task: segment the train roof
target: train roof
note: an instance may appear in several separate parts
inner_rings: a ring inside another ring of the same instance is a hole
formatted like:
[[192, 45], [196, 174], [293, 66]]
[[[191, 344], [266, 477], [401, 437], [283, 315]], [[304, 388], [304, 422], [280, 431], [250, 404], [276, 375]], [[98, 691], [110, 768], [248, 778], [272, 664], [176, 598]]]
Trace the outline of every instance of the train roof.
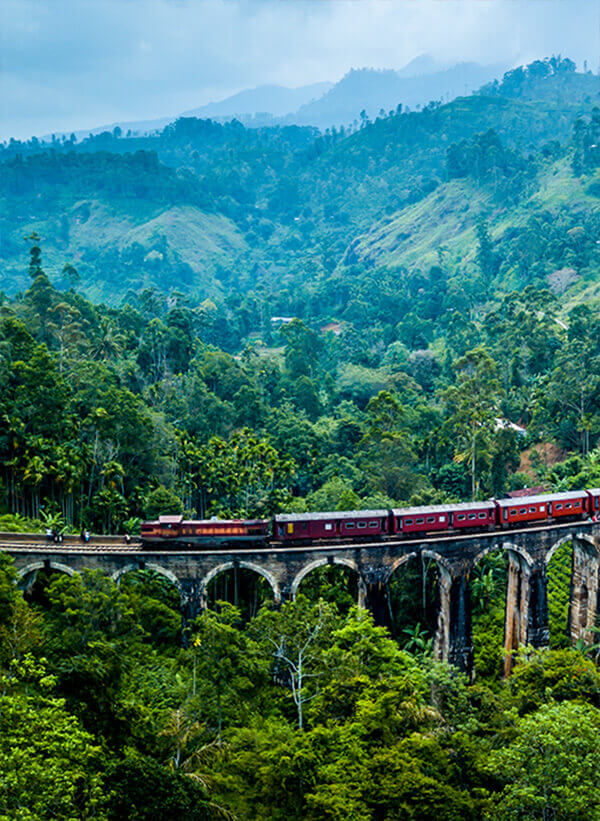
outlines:
[[497, 500], [498, 505], [503, 508], [505, 507], [520, 506], [530, 504], [534, 504], [546, 502], [569, 500], [587, 497], [587, 491], [571, 491], [567, 492], [551, 493], [527, 497], [513, 498], [503, 499]]
[[338, 511], [328, 512], [301, 513], [297, 514], [279, 514], [275, 516], [275, 521], [280, 522], [313, 521], [335, 519], [370, 518], [380, 518], [388, 515], [389, 511], [385, 509], [379, 510]]
[[462, 511], [474, 511], [494, 508], [494, 502], [490, 500], [485, 501], [452, 504], [444, 504], [425, 506], [417, 506], [393, 509], [392, 512], [395, 516], [416, 515], [445, 512]]
[[271, 519], [255, 519], [251, 520], [245, 519], [223, 519], [216, 517], [210, 519], [196, 520], [184, 520], [182, 515], [166, 515], [164, 516], [159, 516], [158, 520], [146, 521], [142, 522], [143, 525], [162, 524], [175, 524], [186, 525], [219, 523], [220, 524], [260, 524], [269, 523]]

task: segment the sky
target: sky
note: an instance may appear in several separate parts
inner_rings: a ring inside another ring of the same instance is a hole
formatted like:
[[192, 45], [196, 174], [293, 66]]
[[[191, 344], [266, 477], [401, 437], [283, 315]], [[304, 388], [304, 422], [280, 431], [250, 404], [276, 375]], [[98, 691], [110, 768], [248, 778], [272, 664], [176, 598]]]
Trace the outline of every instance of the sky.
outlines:
[[0, 0], [0, 140], [91, 128], [120, 121], [135, 121], [175, 115], [248, 88], [267, 83], [295, 86], [324, 80], [337, 81], [352, 67], [399, 68], [423, 53], [445, 63], [471, 60], [485, 64], [515, 65], [559, 53], [598, 70], [600, 51], [600, 0]]

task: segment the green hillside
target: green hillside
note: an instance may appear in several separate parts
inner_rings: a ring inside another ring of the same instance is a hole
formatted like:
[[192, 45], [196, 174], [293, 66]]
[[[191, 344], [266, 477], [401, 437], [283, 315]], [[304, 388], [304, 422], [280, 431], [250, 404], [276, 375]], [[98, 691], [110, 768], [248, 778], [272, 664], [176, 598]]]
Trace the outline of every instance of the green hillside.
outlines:
[[[453, 180], [442, 184], [419, 202], [410, 205], [374, 224], [368, 232], [355, 238], [349, 247], [345, 258], [360, 262], [367, 266], [394, 268], [399, 266], [425, 268], [438, 263], [440, 248], [450, 264], [472, 266], [476, 264], [478, 240], [476, 228], [483, 217], [490, 221], [492, 239], [501, 247], [504, 238], [516, 230], [525, 230], [529, 220], [542, 213], [555, 213], [568, 212], [575, 223], [579, 215], [600, 212], [600, 199], [596, 193], [590, 191], [590, 178], [575, 175], [566, 158], [545, 165], [524, 198], [516, 204], [504, 202], [495, 195], [493, 184], [478, 185], [472, 180]], [[516, 285], [514, 267], [506, 272], [509, 276], [503, 278], [502, 285], [508, 289]]]
[[[85, 292], [92, 298], [112, 302], [127, 289], [155, 287], [161, 290], [198, 288], [205, 294], [216, 296], [222, 293], [217, 274], [221, 269], [233, 267], [236, 261], [246, 250], [246, 243], [235, 223], [223, 215], [206, 212], [193, 205], [178, 205], [165, 209], [138, 202], [112, 203], [96, 199], [77, 201], [63, 213], [58, 225], [55, 217], [33, 220], [23, 229], [22, 224], [14, 227], [4, 239], [17, 248], [24, 234], [34, 230], [46, 238], [45, 247], [48, 271], [60, 272], [66, 258], [82, 272], [101, 270], [102, 276], [86, 276]], [[26, 287], [27, 275], [22, 266], [22, 258], [8, 259], [4, 271], [5, 282], [13, 280], [17, 287]]]
[[[180, 289], [196, 301], [209, 297], [227, 300], [268, 293], [275, 313], [297, 314], [313, 320], [333, 315], [344, 300], [343, 294], [332, 294], [331, 272], [375, 268], [396, 280], [398, 269], [427, 268], [443, 253], [456, 273], [473, 265], [478, 220], [486, 218], [493, 242], [514, 256], [513, 238], [541, 213], [596, 208], [599, 193], [590, 176], [598, 166], [592, 149], [594, 127], [586, 125], [598, 100], [599, 83], [596, 75], [577, 73], [570, 61], [552, 59], [513, 72], [478, 93], [443, 105], [433, 102], [421, 110], [398, 109], [371, 122], [365, 115], [359, 127], [324, 132], [295, 126], [246, 130], [241, 124], [182, 118], [155, 136], [127, 138], [117, 130], [80, 141], [66, 140], [46, 144], [12, 141], [0, 148], [0, 261], [4, 290], [11, 294], [27, 285], [22, 263], [23, 237], [36, 230], [43, 239], [49, 276], [58, 285], [64, 262], [77, 266], [83, 293], [116, 304], [130, 292], [152, 287], [164, 292]], [[505, 260], [493, 277], [500, 288], [528, 280], [521, 267], [515, 277], [515, 265]], [[329, 311], [314, 302], [324, 290], [331, 303]], [[566, 231], [576, 227], [571, 213]]]

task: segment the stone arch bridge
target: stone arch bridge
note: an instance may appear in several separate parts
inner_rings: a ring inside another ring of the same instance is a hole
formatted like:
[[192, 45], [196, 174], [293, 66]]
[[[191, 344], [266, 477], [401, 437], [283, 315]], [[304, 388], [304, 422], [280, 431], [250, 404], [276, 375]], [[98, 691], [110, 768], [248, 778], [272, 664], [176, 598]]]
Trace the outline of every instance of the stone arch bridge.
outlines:
[[72, 574], [84, 569], [100, 569], [116, 580], [129, 571], [141, 569], [153, 570], [167, 577], [178, 589], [184, 618], [193, 618], [206, 606], [207, 588], [212, 579], [230, 568], [245, 568], [263, 576], [271, 587], [275, 604], [294, 597], [302, 580], [318, 567], [329, 564], [346, 566], [358, 575], [359, 604], [370, 609], [378, 623], [386, 623], [386, 587], [392, 575], [401, 565], [414, 558], [434, 560], [438, 569], [439, 606], [434, 644], [436, 656], [469, 671], [472, 663], [471, 611], [469, 580], [479, 561], [490, 552], [500, 549], [508, 554], [508, 578], [505, 613], [505, 671], [509, 672], [514, 651], [526, 644], [536, 647], [548, 646], [549, 639], [547, 589], [547, 568], [549, 560], [560, 545], [570, 541], [574, 549], [569, 612], [569, 630], [573, 641], [587, 637], [589, 628], [593, 626], [598, 608], [598, 576], [600, 552], [600, 523], [578, 522], [547, 527], [418, 540], [388, 541], [354, 545], [328, 544], [298, 547], [269, 547], [257, 549], [177, 551], [144, 551], [139, 544], [126, 545], [113, 537], [97, 537], [96, 541], [86, 545], [70, 539], [63, 545], [49, 545], [34, 537], [0, 540], [0, 549], [12, 556], [23, 587], [32, 583], [38, 570], [44, 568]]

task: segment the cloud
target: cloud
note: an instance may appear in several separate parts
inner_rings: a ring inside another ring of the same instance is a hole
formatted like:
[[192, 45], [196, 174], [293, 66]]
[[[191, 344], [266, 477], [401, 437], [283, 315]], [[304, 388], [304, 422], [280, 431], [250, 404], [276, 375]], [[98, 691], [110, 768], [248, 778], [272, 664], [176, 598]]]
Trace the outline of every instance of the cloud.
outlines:
[[598, 7], [595, 0], [87, 0], [2, 0], [0, 7], [0, 109], [2, 137], [75, 130], [113, 122], [173, 115], [246, 88], [265, 83], [295, 85], [340, 78], [349, 68], [365, 66], [399, 68], [423, 52], [442, 60], [516, 63], [559, 52], [579, 60], [593, 60], [598, 51]]

